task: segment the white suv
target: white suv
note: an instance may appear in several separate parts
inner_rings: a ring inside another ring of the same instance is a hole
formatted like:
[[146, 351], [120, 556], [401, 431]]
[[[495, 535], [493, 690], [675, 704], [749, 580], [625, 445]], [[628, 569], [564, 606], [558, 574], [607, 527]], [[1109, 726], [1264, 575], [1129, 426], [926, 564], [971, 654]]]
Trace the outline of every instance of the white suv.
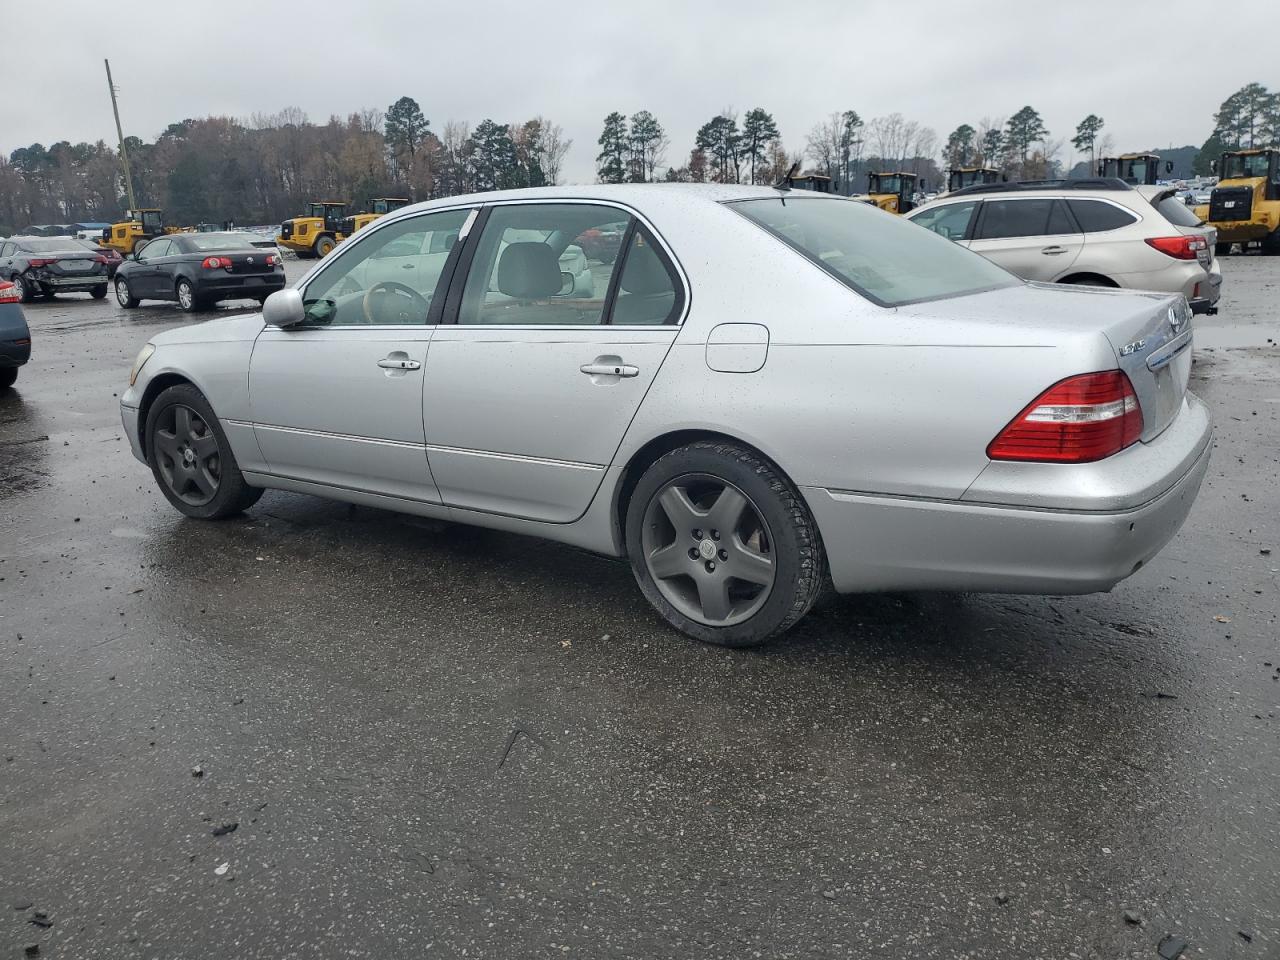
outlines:
[[1214, 256], [1216, 231], [1202, 223], [1170, 187], [1128, 185], [1119, 179], [1093, 179], [978, 185], [956, 191], [909, 213], [908, 220], [964, 245], [1026, 280], [1115, 287], [1183, 294], [1196, 313], [1216, 313], [1223, 276]]

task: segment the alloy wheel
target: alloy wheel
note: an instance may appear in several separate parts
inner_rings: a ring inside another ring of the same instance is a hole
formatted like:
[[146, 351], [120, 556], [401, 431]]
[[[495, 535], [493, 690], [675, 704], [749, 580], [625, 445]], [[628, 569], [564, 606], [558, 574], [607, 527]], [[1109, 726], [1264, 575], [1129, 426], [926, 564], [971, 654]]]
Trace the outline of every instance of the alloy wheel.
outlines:
[[669, 481], [651, 498], [644, 515], [641, 543], [646, 568], [660, 593], [681, 615], [710, 626], [729, 626], [748, 619], [762, 608], [771, 594], [777, 574], [772, 535], [759, 508], [736, 486], [709, 474], [688, 474]]
[[131, 299], [126, 281], [122, 279], [118, 279], [114, 284], [117, 302], [122, 306], [128, 306]]
[[184, 502], [193, 506], [202, 506], [213, 500], [217, 493], [221, 479], [221, 456], [218, 441], [211, 427], [196, 410], [182, 404], [174, 404], [162, 412], [156, 424], [154, 435], [155, 455], [160, 474], [172, 493]]
[[194, 304], [194, 291], [189, 283], [184, 281], [178, 284], [177, 290], [179, 305], [185, 310], [190, 310]]

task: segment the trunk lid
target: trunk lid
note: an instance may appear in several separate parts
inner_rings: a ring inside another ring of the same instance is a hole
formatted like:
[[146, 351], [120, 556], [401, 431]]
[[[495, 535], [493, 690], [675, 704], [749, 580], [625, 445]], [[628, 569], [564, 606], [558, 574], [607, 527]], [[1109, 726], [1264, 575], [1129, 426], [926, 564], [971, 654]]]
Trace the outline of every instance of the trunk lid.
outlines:
[[227, 252], [220, 255], [231, 260], [232, 265], [227, 272], [236, 275], [270, 274], [274, 272], [274, 264], [268, 264], [268, 257], [274, 257], [274, 250], [268, 251], [261, 251], [255, 250], [251, 252]]

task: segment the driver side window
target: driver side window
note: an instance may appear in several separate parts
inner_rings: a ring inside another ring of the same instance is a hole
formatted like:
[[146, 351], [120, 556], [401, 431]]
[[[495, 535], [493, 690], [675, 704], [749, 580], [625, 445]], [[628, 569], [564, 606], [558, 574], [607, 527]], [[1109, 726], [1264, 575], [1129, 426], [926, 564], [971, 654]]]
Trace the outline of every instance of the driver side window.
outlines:
[[309, 282], [303, 293], [306, 326], [419, 325], [427, 323], [428, 312], [439, 290], [446, 263], [471, 209], [462, 209], [420, 215], [359, 236], [339, 247], [330, 264]]

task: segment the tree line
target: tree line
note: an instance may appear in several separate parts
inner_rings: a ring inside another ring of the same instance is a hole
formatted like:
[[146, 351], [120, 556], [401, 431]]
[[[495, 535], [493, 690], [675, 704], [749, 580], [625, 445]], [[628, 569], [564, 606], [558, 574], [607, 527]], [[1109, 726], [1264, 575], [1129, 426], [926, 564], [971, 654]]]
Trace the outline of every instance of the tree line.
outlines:
[[[404, 95], [385, 110], [370, 108], [315, 124], [298, 107], [248, 118], [210, 117], [172, 123], [154, 140], [126, 139], [138, 204], [163, 209], [169, 223], [233, 220], [242, 223], [273, 223], [297, 213], [312, 199], [362, 200], [376, 196], [410, 196], [421, 199], [480, 191], [560, 183], [571, 142], [558, 124], [540, 116], [517, 123], [448, 121], [434, 128], [415, 99]], [[1038, 111], [1028, 104], [1009, 116], [962, 123], [941, 142], [932, 128], [893, 112], [864, 121], [856, 110], [835, 111], [809, 129], [801, 148], [788, 149], [772, 114], [758, 106], [741, 115], [727, 107], [698, 128], [690, 154], [669, 164], [670, 136], [652, 111], [609, 113], [597, 143], [596, 174], [600, 182], [774, 183], [798, 163], [832, 178], [844, 195], [865, 191], [867, 172], [905, 170], [940, 185], [945, 168], [991, 166], [1016, 180], [1063, 176], [1065, 144], [1088, 156], [1088, 171], [1115, 148], [1101, 115], [1087, 114], [1070, 138], [1052, 136]], [[0, 235], [34, 224], [116, 220], [127, 206], [119, 154], [108, 144], [60, 141], [48, 147], [35, 143], [0, 157]], [[1214, 115], [1212, 131], [1193, 163], [1194, 172], [1206, 175], [1222, 151], [1280, 144], [1280, 93], [1251, 82], [1229, 96]]]
[[[298, 107], [248, 118], [210, 117], [171, 123], [155, 140], [125, 139], [138, 205], [163, 209], [167, 223], [179, 224], [233, 220], [240, 223], [271, 223], [301, 213], [309, 200], [332, 199], [361, 202], [375, 196], [408, 196], [421, 199], [487, 190], [555, 184], [562, 178], [564, 157], [572, 144], [559, 125], [541, 116], [512, 124], [486, 119], [474, 126], [452, 119], [435, 130], [416, 101], [406, 95], [384, 110], [371, 108], [316, 124]], [[0, 157], [0, 236], [34, 224], [118, 220], [127, 207], [119, 153], [105, 142], [73, 144], [64, 140], [47, 147], [37, 142]]]

